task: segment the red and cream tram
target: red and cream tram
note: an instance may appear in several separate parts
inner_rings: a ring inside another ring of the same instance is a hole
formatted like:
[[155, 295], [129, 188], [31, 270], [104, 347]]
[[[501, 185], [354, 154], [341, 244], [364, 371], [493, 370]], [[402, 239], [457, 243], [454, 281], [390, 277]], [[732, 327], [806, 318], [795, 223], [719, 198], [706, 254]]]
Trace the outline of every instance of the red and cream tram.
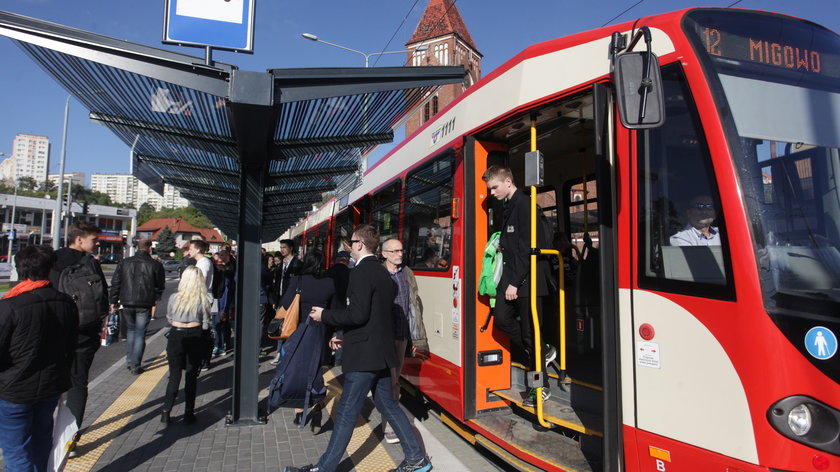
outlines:
[[[374, 223], [384, 238], [397, 237], [406, 244], [406, 263], [417, 275], [429, 350], [407, 360], [403, 373], [407, 386], [438, 405], [443, 420], [474, 444], [490, 450], [521, 470], [608, 471], [840, 471], [840, 250], [840, 36], [811, 22], [771, 13], [729, 9], [690, 9], [569, 36], [531, 46], [482, 79], [365, 173], [363, 184], [342, 201], [334, 201], [293, 231], [304, 247], [320, 246], [335, 254], [356, 223]], [[511, 362], [506, 337], [493, 327], [488, 300], [476, 292], [485, 243], [500, 226], [501, 204], [488, 195], [481, 175], [490, 163], [510, 166], [526, 195], [533, 188], [536, 201], [555, 228], [555, 248], [565, 257], [558, 267], [558, 297], [547, 297], [540, 337], [566, 354], [561, 365], [548, 368], [552, 398], [529, 408], [522, 403], [532, 367]], [[700, 245], [680, 244], [678, 234], [691, 231], [698, 212], [715, 219]]]

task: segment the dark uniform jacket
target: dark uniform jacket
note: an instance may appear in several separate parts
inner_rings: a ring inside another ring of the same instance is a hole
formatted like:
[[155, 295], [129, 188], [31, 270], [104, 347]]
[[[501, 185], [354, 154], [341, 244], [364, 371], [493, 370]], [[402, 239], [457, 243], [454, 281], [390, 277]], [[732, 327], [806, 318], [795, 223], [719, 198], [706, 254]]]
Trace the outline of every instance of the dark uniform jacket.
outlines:
[[116, 268], [111, 281], [110, 300], [112, 304], [120, 304], [124, 306], [150, 308], [160, 299], [165, 288], [165, 272], [162, 264], [151, 257], [148, 251], [139, 251], [136, 255], [122, 260]]
[[70, 297], [49, 286], [22, 293], [7, 299], [0, 300], [0, 399], [14, 403], [31, 403], [58, 395], [68, 390], [71, 386], [70, 371], [77, 340], [78, 316], [76, 305]]
[[366, 256], [351, 270], [347, 293], [350, 305], [343, 309], [327, 309], [323, 311], [322, 322], [334, 327], [344, 330], [343, 343], [342, 368], [344, 372], [363, 371], [377, 371], [398, 366], [393, 343], [393, 307], [395, 295], [392, 282], [387, 270], [377, 260], [375, 256]]
[[[503, 253], [503, 272], [497, 287], [497, 296], [504, 297], [504, 293], [508, 285], [518, 286], [518, 297], [530, 297], [530, 199], [518, 188], [504, 206], [503, 217], [504, 224], [501, 230], [500, 243]], [[548, 261], [544, 258], [538, 258], [537, 296], [544, 296], [549, 294], [549, 276], [550, 267]]]

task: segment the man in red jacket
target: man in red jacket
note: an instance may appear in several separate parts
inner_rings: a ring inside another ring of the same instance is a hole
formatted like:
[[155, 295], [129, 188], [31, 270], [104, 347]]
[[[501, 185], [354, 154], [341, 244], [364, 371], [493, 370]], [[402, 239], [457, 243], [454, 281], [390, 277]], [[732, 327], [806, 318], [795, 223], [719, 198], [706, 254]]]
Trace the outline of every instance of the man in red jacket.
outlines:
[[14, 287], [0, 302], [0, 444], [7, 471], [30, 470], [46, 470], [52, 449], [53, 429], [53, 415], [61, 394], [71, 388], [70, 368], [75, 354], [78, 332], [78, 313], [76, 305], [69, 296], [58, 291], [50, 285], [49, 273], [57, 258], [51, 247], [40, 246], [26, 246], [15, 257], [16, 268], [23, 281]]

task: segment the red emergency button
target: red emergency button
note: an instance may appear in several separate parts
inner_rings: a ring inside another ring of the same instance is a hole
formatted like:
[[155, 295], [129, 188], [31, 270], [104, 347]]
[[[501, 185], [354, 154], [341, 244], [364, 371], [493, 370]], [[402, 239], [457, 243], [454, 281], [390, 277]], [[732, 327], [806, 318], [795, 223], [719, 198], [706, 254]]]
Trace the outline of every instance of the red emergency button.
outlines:
[[643, 323], [639, 328], [639, 333], [642, 339], [649, 341], [653, 339], [655, 335], [655, 331], [652, 325], [647, 323]]

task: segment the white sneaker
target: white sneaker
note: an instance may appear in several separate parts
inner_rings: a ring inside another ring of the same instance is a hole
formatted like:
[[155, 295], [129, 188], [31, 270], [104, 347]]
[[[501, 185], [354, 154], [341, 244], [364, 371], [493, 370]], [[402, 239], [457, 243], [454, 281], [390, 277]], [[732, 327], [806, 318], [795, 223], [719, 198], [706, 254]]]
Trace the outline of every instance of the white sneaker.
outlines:
[[276, 358], [269, 362], [273, 365], [275, 365], [279, 364], [280, 360], [280, 356], [279, 354], [275, 357]]
[[391, 444], [397, 444], [401, 442], [395, 432], [391, 431], [388, 432], [386, 432], [384, 436], [385, 438], [386, 443]]

